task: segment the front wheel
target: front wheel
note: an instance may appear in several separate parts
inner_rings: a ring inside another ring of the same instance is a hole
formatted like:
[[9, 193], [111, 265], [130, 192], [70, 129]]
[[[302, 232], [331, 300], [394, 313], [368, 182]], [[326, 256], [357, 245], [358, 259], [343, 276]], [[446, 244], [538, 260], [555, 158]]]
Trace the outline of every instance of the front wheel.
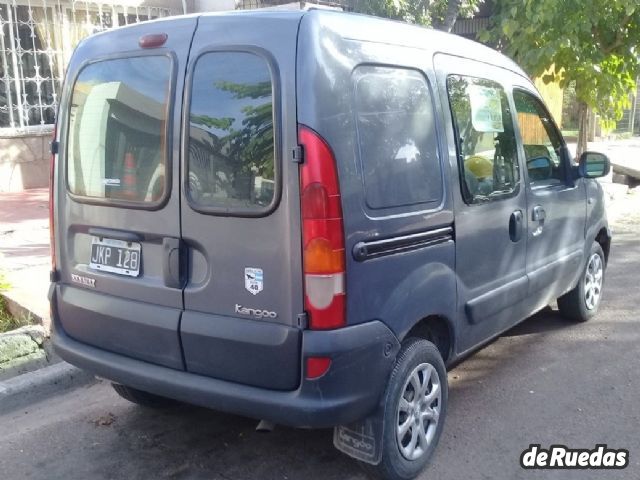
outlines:
[[584, 322], [596, 315], [600, 304], [605, 277], [605, 267], [606, 265], [604, 253], [599, 243], [594, 242], [590, 250], [584, 269], [576, 287], [572, 290], [558, 299], [558, 306], [561, 314], [565, 317], [574, 321], [580, 322]]
[[403, 343], [385, 393], [383, 420], [384, 425], [381, 462], [377, 466], [363, 465], [368, 472], [373, 476], [387, 480], [409, 480], [414, 478], [424, 469], [435, 449], [443, 428], [448, 398], [448, 387], [446, 371], [441, 355], [435, 345], [423, 339], [410, 338]]

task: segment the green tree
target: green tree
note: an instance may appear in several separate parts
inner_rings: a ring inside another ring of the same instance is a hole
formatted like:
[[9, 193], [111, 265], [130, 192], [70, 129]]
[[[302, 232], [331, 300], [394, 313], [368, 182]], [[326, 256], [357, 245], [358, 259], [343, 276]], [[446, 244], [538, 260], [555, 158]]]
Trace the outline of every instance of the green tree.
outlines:
[[484, 0], [350, 0], [350, 6], [355, 12], [394, 19], [416, 24], [429, 26], [449, 32], [453, 27], [458, 17], [470, 17], [476, 12], [478, 7]]
[[578, 156], [586, 150], [589, 112], [591, 108], [605, 120], [611, 121], [619, 119], [629, 103], [629, 94], [635, 87], [635, 81], [639, 73], [640, 19], [640, 3], [636, 0], [497, 0], [490, 28], [479, 35], [480, 41], [491, 42], [521, 65], [533, 77], [541, 76], [545, 83], [558, 81], [561, 87], [575, 84], [575, 93], [579, 106]]

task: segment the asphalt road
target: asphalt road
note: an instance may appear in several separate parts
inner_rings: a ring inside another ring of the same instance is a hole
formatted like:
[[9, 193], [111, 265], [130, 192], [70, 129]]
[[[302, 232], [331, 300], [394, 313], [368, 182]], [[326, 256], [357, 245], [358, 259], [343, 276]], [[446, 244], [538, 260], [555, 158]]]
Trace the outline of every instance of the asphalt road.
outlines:
[[[619, 235], [613, 247], [602, 309], [597, 318], [582, 326], [565, 322], [550, 308], [514, 328], [450, 372], [450, 407], [444, 433], [434, 459], [422, 479], [619, 479], [640, 479], [640, 332], [637, 316], [640, 299], [640, 233]], [[4, 479], [108, 479], [112, 478], [195, 479], [283, 479], [326, 480], [365, 479], [356, 464], [332, 448], [332, 431], [297, 430], [279, 427], [273, 433], [255, 433], [255, 421], [188, 406], [169, 411], [149, 411], [121, 400], [106, 383], [99, 383], [50, 398], [0, 418], [0, 477]], [[532, 443], [567, 445], [574, 448], [592, 448], [599, 443], [630, 450], [630, 467], [617, 471], [523, 471], [519, 465], [520, 453]]]

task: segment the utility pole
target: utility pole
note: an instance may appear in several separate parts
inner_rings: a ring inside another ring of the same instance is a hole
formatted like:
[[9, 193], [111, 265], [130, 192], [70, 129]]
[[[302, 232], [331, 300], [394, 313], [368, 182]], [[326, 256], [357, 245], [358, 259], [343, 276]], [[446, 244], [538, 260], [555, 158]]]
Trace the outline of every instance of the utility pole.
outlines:
[[637, 110], [638, 96], [638, 91], [640, 84], [640, 78], [639, 76], [636, 82], [636, 88], [634, 92], [632, 106], [631, 111], [630, 128], [630, 132], [633, 137], [634, 132], [635, 120]]

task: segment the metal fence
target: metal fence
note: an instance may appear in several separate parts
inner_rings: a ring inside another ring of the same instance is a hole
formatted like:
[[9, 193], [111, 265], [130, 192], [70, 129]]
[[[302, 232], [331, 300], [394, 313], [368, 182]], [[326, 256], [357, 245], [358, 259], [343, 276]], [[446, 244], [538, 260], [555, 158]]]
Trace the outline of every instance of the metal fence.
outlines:
[[22, 1], [12, 0], [0, 3], [0, 127], [4, 130], [28, 130], [52, 124], [55, 119], [59, 94], [66, 66], [75, 47], [81, 39], [93, 33], [125, 25], [172, 14], [171, 9], [155, 7], [138, 7], [83, 1], [64, 2], [60, 0], [44, 0]]
[[347, 10], [347, 0], [305, 0], [301, 1], [291, 0], [240, 0], [237, 4], [237, 8], [242, 9], [252, 9], [274, 7], [285, 5], [298, 3], [301, 7], [307, 5], [315, 5], [335, 7]]

